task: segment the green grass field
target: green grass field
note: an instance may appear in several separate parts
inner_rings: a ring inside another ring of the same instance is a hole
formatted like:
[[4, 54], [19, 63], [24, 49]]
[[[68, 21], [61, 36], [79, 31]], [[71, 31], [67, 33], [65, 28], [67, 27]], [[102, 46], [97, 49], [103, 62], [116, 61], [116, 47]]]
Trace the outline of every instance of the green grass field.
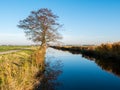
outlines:
[[2, 52], [12, 50], [18, 50], [28, 48], [32, 47], [30, 46], [0, 46], [0, 52]]

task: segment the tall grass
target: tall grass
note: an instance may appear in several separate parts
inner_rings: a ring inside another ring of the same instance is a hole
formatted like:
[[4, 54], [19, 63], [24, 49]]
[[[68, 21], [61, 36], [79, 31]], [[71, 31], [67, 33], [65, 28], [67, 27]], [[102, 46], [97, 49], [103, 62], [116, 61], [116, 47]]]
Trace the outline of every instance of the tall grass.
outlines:
[[110, 58], [112, 59], [114, 56], [114, 60], [115, 58], [120, 60], [120, 43], [115, 43], [113, 44], [103, 44], [97, 47], [96, 46], [95, 53], [96, 51], [99, 55]]
[[37, 60], [39, 56], [39, 59], [42, 58], [41, 60], [43, 61], [45, 60], [42, 60], [45, 54], [41, 53], [39, 53], [38, 57], [36, 57], [37, 51], [29, 50], [24, 50], [16, 53], [14, 53], [5, 55], [1, 55], [0, 58], [0, 90], [33, 90], [35, 85], [39, 83], [42, 78], [42, 77], [38, 79], [37, 77], [36, 79], [36, 74], [41, 71], [42, 73], [42, 69], [41, 64], [43, 63], [39, 63], [39, 67], [38, 64], [38, 60]]
[[75, 53], [76, 55], [76, 53], [90, 56], [97, 58], [109, 59], [120, 60], [120, 43], [115, 43], [111, 44], [102, 44], [98, 46], [51, 46], [51, 47], [62, 50], [70, 51], [71, 53]]

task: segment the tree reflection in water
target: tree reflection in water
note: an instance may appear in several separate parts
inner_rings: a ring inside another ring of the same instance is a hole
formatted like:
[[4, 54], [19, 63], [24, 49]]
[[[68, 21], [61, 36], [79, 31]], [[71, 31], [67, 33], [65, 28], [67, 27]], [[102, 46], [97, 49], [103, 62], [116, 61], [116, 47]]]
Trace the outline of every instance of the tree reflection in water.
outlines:
[[36, 90], [56, 90], [57, 86], [60, 86], [62, 84], [57, 80], [58, 76], [62, 73], [62, 68], [63, 64], [62, 64], [61, 60], [57, 60], [53, 62], [51, 59], [46, 61], [45, 71], [43, 73], [39, 74], [38, 73], [38, 77], [42, 77], [42, 79], [40, 83], [35, 89]]

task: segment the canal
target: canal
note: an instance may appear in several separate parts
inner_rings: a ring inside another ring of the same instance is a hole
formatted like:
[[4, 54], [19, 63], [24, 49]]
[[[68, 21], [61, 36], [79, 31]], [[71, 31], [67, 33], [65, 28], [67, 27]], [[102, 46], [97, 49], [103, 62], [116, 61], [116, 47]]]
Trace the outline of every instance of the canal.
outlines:
[[73, 54], [67, 51], [63, 51], [50, 48], [47, 50], [46, 61], [47, 65], [46, 67], [45, 76], [46, 76], [44, 80], [43, 79], [43, 83], [39, 86], [38, 90], [120, 90], [120, 63], [114, 62], [114, 59], [113, 61], [103, 60], [96, 60], [92, 58], [84, 57], [80, 54]]

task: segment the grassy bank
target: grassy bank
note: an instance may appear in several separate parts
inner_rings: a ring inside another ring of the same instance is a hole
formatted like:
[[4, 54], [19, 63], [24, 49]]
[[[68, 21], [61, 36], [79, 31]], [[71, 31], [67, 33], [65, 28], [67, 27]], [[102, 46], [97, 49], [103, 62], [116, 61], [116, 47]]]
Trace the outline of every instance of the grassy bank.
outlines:
[[112, 44], [102, 44], [98, 46], [52, 46], [53, 48], [65, 51], [68, 51], [73, 54], [83, 54], [81, 55], [89, 60], [92, 60], [99, 66], [103, 69], [107, 71], [108, 72], [112, 73], [120, 77], [120, 68], [119, 70], [120, 66], [120, 43], [114, 43]]
[[92, 57], [105, 59], [109, 59], [120, 60], [120, 43], [114, 43], [112, 44], [102, 44], [98, 46], [52, 46], [52, 47], [57, 49], [71, 51], [69, 52], [76, 53], [80, 53], [84, 55], [86, 55]]
[[[38, 63], [37, 61], [39, 60], [36, 60], [36, 53], [38, 53], [34, 50], [23, 50], [21, 51], [9, 54], [4, 55], [0, 55], [0, 90], [33, 90], [35, 86], [39, 83], [40, 83], [40, 79], [42, 79], [42, 77], [40, 78], [41, 77], [36, 77], [38, 73], [42, 72], [42, 68], [40, 67], [40, 63], [38, 67]], [[38, 58], [40, 58], [44, 57], [44, 54], [43, 56], [41, 52], [41, 57]]]

